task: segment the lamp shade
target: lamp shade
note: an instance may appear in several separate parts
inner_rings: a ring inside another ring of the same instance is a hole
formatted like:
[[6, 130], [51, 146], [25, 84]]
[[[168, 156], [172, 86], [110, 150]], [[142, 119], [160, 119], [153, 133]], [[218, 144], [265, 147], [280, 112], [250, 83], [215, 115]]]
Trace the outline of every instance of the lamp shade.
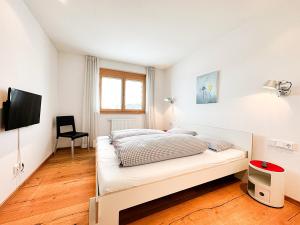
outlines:
[[263, 87], [265, 88], [272, 89], [277, 89], [278, 85], [278, 81], [274, 80], [268, 80], [264, 85]]
[[169, 102], [171, 104], [175, 103], [174, 102], [174, 98], [172, 97], [168, 97], [163, 99], [165, 100], [163, 101]]

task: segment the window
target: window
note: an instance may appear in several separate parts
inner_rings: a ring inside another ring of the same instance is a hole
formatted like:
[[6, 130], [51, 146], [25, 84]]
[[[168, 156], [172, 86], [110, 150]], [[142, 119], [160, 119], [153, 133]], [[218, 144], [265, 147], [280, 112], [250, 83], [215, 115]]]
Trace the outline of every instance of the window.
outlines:
[[101, 113], [145, 113], [145, 95], [146, 91], [145, 82], [146, 75], [113, 70], [101, 68], [100, 71], [100, 86], [101, 94], [100, 92], [101, 100], [100, 102], [101, 106]]

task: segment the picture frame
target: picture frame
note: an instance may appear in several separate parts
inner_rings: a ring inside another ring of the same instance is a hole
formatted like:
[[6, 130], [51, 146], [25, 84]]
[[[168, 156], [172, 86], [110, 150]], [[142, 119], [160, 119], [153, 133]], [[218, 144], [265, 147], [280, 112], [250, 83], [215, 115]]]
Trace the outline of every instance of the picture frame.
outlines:
[[219, 71], [216, 71], [208, 73], [196, 77], [196, 104], [205, 104], [216, 103], [218, 102], [219, 88]]

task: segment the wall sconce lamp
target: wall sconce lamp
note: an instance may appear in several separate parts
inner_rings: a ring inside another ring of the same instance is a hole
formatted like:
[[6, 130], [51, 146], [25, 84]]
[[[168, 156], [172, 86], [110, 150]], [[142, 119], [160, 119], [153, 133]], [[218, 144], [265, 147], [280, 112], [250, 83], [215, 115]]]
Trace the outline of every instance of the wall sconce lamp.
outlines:
[[278, 97], [282, 96], [286, 96], [290, 95], [291, 91], [292, 83], [288, 81], [282, 80], [284, 81], [268, 80], [264, 85], [263, 87], [269, 89], [276, 90], [277, 92]]
[[174, 104], [175, 100], [173, 97], [168, 97], [164, 99], [164, 101], [170, 103], [170, 104]]

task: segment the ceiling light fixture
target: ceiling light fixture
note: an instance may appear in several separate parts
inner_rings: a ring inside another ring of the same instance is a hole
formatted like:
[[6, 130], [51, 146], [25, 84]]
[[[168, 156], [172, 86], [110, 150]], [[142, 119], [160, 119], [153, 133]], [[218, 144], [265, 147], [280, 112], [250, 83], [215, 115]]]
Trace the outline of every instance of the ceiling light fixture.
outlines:
[[67, 4], [69, 0], [57, 0], [60, 2], [65, 5]]

